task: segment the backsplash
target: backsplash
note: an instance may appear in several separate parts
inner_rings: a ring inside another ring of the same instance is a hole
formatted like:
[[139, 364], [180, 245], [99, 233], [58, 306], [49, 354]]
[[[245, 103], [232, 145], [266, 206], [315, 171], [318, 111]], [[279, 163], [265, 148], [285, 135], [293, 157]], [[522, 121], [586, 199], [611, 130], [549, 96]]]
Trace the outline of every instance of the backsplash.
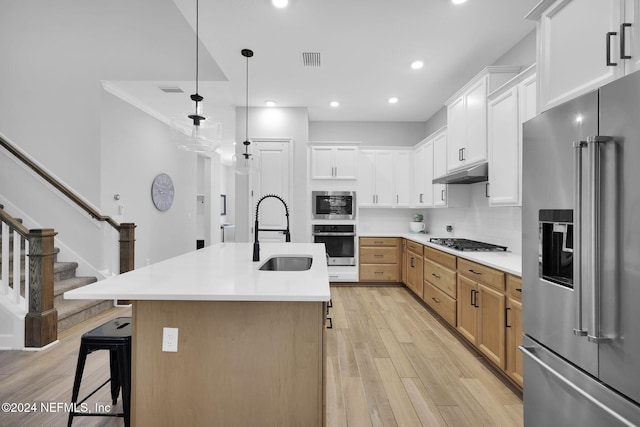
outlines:
[[[489, 207], [488, 200], [485, 196], [485, 183], [471, 184], [470, 200], [468, 207], [451, 208], [409, 209], [359, 209], [358, 231], [362, 233], [389, 232], [409, 232], [409, 223], [415, 213], [423, 213], [428, 235], [434, 237], [447, 237], [466, 238], [504, 246], [510, 251], [517, 254], [521, 254], [522, 246], [522, 222], [521, 207]], [[454, 226], [452, 232], [446, 232], [446, 225]]]

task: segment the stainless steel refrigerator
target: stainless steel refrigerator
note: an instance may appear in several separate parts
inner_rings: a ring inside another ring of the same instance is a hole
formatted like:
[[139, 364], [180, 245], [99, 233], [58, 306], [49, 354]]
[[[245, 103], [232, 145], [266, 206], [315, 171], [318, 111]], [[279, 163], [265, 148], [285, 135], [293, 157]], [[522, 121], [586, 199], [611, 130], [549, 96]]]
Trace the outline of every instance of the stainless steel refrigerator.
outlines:
[[548, 110], [523, 125], [523, 304], [524, 416], [525, 426], [608, 426], [640, 425], [640, 72], [636, 72], [571, 101]]

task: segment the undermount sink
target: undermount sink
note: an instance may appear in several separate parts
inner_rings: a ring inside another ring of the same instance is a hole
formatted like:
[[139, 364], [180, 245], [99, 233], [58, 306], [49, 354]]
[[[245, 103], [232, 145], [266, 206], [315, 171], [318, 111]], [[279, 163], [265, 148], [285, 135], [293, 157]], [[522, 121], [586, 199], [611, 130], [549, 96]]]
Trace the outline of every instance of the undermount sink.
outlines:
[[259, 268], [259, 270], [266, 271], [302, 271], [309, 270], [312, 264], [312, 256], [290, 256], [282, 255], [280, 256], [273, 256], [267, 259]]

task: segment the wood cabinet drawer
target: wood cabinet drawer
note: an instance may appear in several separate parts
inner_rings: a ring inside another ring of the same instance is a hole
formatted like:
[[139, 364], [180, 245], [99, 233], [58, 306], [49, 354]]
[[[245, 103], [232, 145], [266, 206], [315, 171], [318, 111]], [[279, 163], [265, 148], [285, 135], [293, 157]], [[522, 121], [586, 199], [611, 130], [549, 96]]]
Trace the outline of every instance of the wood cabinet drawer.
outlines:
[[407, 249], [410, 250], [415, 253], [422, 255], [423, 253], [423, 245], [420, 244], [409, 240], [407, 240]]
[[424, 260], [424, 280], [428, 281], [432, 284], [447, 294], [452, 298], [456, 298], [457, 291], [456, 280], [456, 271], [444, 267], [425, 257]]
[[399, 264], [360, 264], [359, 281], [389, 281], [398, 282], [400, 279], [400, 273]]
[[483, 265], [461, 258], [459, 258], [457, 263], [458, 267], [457, 269], [458, 273], [463, 275], [475, 281], [502, 291], [505, 291], [505, 273]]
[[424, 301], [431, 307], [451, 325], [454, 327], [456, 326], [456, 300], [452, 298], [425, 280], [424, 283]]
[[392, 247], [389, 246], [385, 247], [361, 247], [359, 257], [361, 264], [391, 264], [399, 262], [399, 251], [397, 247]]
[[507, 294], [512, 298], [521, 301], [522, 297], [522, 278], [508, 274], [506, 280], [507, 290]]
[[425, 246], [424, 249], [424, 256], [430, 260], [442, 265], [447, 268], [451, 270], [456, 270], [456, 256]]
[[386, 237], [360, 237], [360, 246], [398, 246], [400, 238]]

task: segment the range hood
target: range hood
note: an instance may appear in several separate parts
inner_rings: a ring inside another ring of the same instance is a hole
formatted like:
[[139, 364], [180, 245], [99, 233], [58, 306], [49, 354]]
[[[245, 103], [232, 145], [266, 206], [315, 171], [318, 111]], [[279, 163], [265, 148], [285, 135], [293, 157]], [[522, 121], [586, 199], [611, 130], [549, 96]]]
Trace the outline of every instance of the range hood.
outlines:
[[488, 163], [477, 164], [461, 170], [456, 171], [444, 176], [432, 180], [432, 184], [470, 184], [479, 182], [488, 181]]

